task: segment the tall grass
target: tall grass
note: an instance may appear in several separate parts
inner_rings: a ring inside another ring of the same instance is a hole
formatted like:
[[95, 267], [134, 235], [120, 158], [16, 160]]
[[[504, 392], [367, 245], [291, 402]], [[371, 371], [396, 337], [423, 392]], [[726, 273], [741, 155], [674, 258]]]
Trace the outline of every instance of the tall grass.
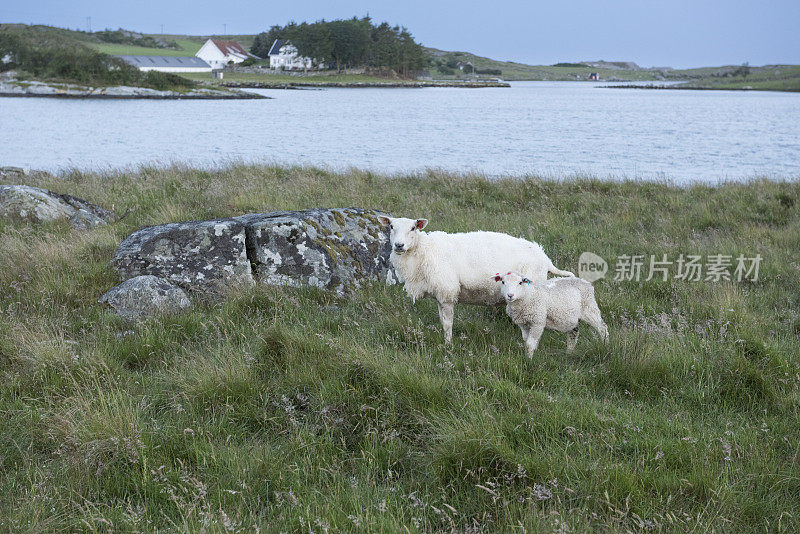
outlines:
[[[567, 182], [536, 179], [487, 181], [479, 177], [438, 173], [390, 178], [362, 171], [334, 173], [314, 168], [234, 165], [213, 171], [176, 167], [98, 174], [78, 172], [27, 178], [29, 184], [77, 195], [130, 215], [115, 225], [79, 234], [60, 222], [34, 228], [5, 223], [0, 228], [0, 526], [10, 531], [74, 530], [347, 531], [693, 531], [797, 531], [800, 519], [798, 384], [800, 380], [799, 183], [765, 181], [680, 188], [664, 183], [606, 182], [583, 177]], [[534, 359], [526, 359], [518, 331], [499, 309], [458, 306], [452, 346], [443, 346], [434, 302], [411, 302], [398, 287], [373, 286], [341, 296], [314, 289], [259, 287], [232, 293], [216, 302], [200, 302], [189, 312], [130, 325], [95, 302], [117, 279], [108, 262], [120, 240], [139, 226], [270, 210], [352, 205], [379, 208], [407, 216], [427, 216], [433, 230], [495, 229], [538, 240], [559, 267], [575, 269], [578, 255], [586, 249], [609, 259], [619, 254], [760, 253], [764, 258], [759, 282], [596, 282], [597, 298], [612, 335], [606, 346], [585, 331], [574, 354], [566, 355], [564, 336], [546, 332]]]

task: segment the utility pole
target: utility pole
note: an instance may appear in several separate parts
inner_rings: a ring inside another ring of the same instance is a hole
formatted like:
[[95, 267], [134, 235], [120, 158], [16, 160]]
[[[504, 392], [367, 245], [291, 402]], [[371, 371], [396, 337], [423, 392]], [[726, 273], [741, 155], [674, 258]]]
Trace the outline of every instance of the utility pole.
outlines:
[[91, 16], [89, 16], [85, 19], [87, 19], [88, 33], [90, 33], [92, 32], [91, 25]]
[[223, 35], [227, 35], [227, 24], [225, 23], [223, 23]]
[[161, 31], [161, 35], [164, 35], [164, 24], [162, 24], [160, 25]]

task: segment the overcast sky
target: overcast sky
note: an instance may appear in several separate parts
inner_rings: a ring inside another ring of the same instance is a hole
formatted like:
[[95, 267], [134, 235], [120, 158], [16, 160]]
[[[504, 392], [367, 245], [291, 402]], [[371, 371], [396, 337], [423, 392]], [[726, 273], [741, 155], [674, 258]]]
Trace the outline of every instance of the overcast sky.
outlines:
[[448, 50], [467, 51], [496, 59], [535, 64], [598, 59], [635, 61], [643, 66], [664, 66], [687, 67], [728, 64], [800, 63], [800, 0], [730, 1], [714, 0], [569, 0], [565, 1], [503, 0], [491, 1], [455, 0], [295, 0], [277, 1], [231, 0], [197, 1], [159, 0], [1, 0], [0, 22], [39, 23], [86, 30], [89, 16], [93, 30], [119, 27], [149, 33], [160, 33], [162, 24], [166, 33], [206, 34], [223, 33], [224, 23], [228, 33], [241, 34], [257, 33], [275, 24], [369, 15], [375, 20], [405, 25], [422, 44]]

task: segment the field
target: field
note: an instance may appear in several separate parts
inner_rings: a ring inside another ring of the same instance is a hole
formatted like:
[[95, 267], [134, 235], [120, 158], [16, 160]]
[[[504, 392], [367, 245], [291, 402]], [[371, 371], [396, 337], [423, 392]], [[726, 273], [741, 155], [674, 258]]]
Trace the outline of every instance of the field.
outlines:
[[[800, 526], [800, 398], [800, 297], [796, 251], [800, 248], [800, 183], [766, 181], [680, 188], [665, 183], [607, 182], [582, 177], [565, 183], [538, 179], [487, 181], [480, 177], [430, 173], [407, 177], [387, 177], [355, 170], [341, 174], [313, 168], [232, 166], [215, 172], [174, 167], [102, 174], [75, 172], [25, 179], [32, 185], [77, 195], [129, 215], [114, 225], [79, 234], [60, 223], [34, 228], [0, 222], [0, 531], [237, 531], [490, 532], [679, 531], [796, 532]], [[519, 334], [500, 309], [457, 306], [453, 346], [444, 346], [433, 301], [410, 302], [400, 287], [376, 285], [341, 296], [318, 290], [262, 287], [232, 293], [217, 301], [200, 302], [188, 313], [130, 325], [99, 305], [96, 298], [119, 281], [108, 263], [121, 239], [140, 226], [253, 212], [316, 207], [362, 206], [431, 219], [428, 230], [498, 230], [539, 240], [558, 266], [575, 270], [579, 253], [590, 250], [611, 261], [618, 255], [739, 254], [763, 256], [758, 282], [614, 281], [611, 275], [595, 284], [598, 300], [612, 335], [605, 346], [584, 329], [574, 354], [565, 354], [565, 336], [547, 331], [534, 359], [525, 357]]]
[[296, 76], [276, 74], [242, 73], [238, 72], [224, 72], [224, 80], [213, 80], [210, 73], [192, 73], [182, 74], [183, 77], [196, 81], [205, 81], [215, 84], [233, 82], [239, 82], [243, 83], [252, 82], [280, 85], [291, 83], [315, 84], [324, 85], [330, 83], [380, 83], [393, 82], [402, 83], [404, 80], [393, 80], [371, 76], [352, 74], [330, 75], [325, 74], [301, 76]]
[[149, 48], [119, 44], [109, 43], [86, 43], [91, 47], [100, 52], [112, 55], [148, 55], [171, 56], [194, 56], [202, 45], [202, 43], [184, 38], [185, 39], [174, 39], [181, 49], [177, 50], [168, 48]]
[[788, 91], [800, 91], [800, 66], [786, 65], [771, 65], [763, 67], [751, 68], [751, 72], [746, 76], [741, 75], [725, 77], [721, 76], [706, 76], [692, 81], [686, 84], [687, 86], [714, 89], [742, 89]]

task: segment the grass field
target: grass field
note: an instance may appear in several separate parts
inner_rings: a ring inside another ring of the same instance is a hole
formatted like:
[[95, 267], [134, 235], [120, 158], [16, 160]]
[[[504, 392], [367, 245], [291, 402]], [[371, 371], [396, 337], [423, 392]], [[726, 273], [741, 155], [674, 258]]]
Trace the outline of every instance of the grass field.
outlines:
[[[70, 172], [58, 177], [27, 177], [30, 184], [83, 197], [129, 216], [111, 226], [80, 234], [59, 223], [33, 228], [0, 222], [0, 531], [231, 531], [492, 532], [677, 531], [796, 532], [800, 526], [800, 398], [799, 183], [770, 182], [685, 187], [640, 182], [501, 180], [431, 173], [399, 179], [357, 171], [338, 174], [312, 168], [234, 166], [217, 171], [151, 168], [103, 175]], [[363, 206], [430, 219], [429, 230], [498, 230], [539, 240], [558, 266], [575, 270], [579, 253], [588, 249], [610, 260], [620, 254], [760, 254], [764, 257], [758, 282], [595, 282], [598, 301], [612, 335], [606, 347], [584, 330], [574, 354], [565, 354], [565, 336], [547, 332], [534, 359], [525, 358], [519, 332], [499, 309], [457, 306], [453, 346], [443, 346], [434, 302], [411, 302], [399, 287], [372, 286], [340, 297], [320, 290], [261, 287], [232, 293], [218, 302], [199, 302], [191, 312], [132, 325], [114, 316], [95, 301], [119, 280], [108, 263], [121, 239], [140, 226], [253, 212], [316, 207]]]
[[788, 65], [773, 65], [762, 67], [752, 68], [751, 73], [746, 76], [732, 76], [728, 77], [712, 76], [706, 76], [693, 80], [685, 85], [692, 87], [698, 87], [714, 89], [742, 89], [788, 91], [800, 91], [800, 66]]
[[164, 48], [151, 48], [109, 43], [86, 43], [91, 47], [103, 53], [113, 55], [147, 55], [170, 56], [194, 56], [203, 44], [195, 41], [183, 38], [185, 39], [174, 39], [180, 48], [179, 50]]
[[[284, 87], [288, 85], [297, 85], [306, 86], [310, 85], [319, 86], [347, 84], [378, 85], [406, 85], [411, 86], [434, 85], [438, 82], [403, 79], [386, 78], [357, 74], [312, 74], [301, 76], [293, 76], [280, 74], [225, 72], [223, 80], [212, 79], [211, 73], [194, 73], [180, 74], [184, 77], [194, 81], [202, 81], [214, 85], [235, 84], [230, 87], [234, 87], [239, 83], [243, 84], [256, 83], [260, 86], [277, 86]], [[457, 85], [462, 82], [452, 81], [447, 83], [451, 85]], [[486, 83], [479, 80], [472, 80], [473, 83]]]

